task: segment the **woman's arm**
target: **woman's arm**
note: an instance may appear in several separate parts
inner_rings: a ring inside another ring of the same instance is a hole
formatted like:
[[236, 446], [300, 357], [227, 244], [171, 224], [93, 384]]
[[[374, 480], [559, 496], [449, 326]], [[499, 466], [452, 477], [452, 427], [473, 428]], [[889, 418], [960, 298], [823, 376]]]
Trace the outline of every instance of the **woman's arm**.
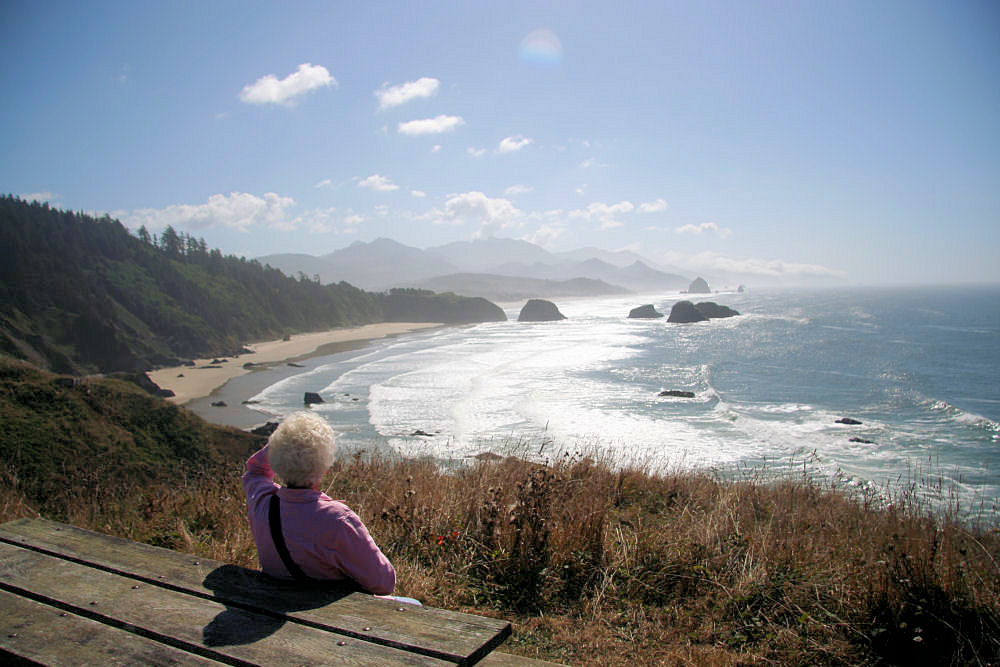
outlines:
[[278, 486], [273, 482], [274, 473], [270, 465], [268, 455], [268, 446], [266, 445], [247, 460], [244, 474], [241, 479], [248, 503], [258, 499], [264, 494], [269, 495], [273, 493]]
[[392, 565], [376, 544], [360, 518], [346, 507], [346, 511], [342, 517], [341, 526], [332, 549], [336, 557], [338, 568], [368, 591], [377, 594], [390, 594], [395, 588], [396, 574]]

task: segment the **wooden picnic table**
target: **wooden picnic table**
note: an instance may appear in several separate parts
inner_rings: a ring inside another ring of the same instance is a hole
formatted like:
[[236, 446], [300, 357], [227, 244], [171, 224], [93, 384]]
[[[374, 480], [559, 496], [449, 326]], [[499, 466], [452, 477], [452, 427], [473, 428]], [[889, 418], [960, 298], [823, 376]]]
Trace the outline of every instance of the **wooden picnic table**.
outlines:
[[509, 621], [380, 599], [362, 592], [281, 583], [252, 570], [41, 519], [19, 519], [0, 525], [0, 657], [28, 664], [187, 664], [272, 665], [276, 664], [415, 665], [476, 664], [500, 666], [545, 663], [493, 651], [512, 633]]

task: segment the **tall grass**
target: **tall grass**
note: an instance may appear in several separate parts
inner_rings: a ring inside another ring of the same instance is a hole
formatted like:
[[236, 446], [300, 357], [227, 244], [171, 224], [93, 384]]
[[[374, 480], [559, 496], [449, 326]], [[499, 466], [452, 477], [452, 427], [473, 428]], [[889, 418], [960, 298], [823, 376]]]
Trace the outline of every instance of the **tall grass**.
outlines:
[[[1000, 662], [1000, 540], [997, 524], [972, 526], [953, 513], [930, 514], [914, 495], [900, 491], [886, 503], [866, 494], [853, 496], [806, 478], [766, 482], [762, 475], [747, 474], [735, 482], [683, 471], [659, 475], [569, 453], [545, 464], [512, 457], [444, 470], [432, 462], [359, 456], [336, 462], [323, 486], [329, 496], [345, 500], [362, 518], [397, 569], [400, 592], [436, 606], [502, 616], [515, 621], [515, 635], [506, 650], [574, 664], [878, 664], [995, 664]], [[236, 469], [219, 467], [167, 483], [102, 489], [100, 470], [45, 501], [34, 501], [10, 471], [0, 487], [0, 520], [38, 513], [122, 536], [251, 567], [257, 564]]]

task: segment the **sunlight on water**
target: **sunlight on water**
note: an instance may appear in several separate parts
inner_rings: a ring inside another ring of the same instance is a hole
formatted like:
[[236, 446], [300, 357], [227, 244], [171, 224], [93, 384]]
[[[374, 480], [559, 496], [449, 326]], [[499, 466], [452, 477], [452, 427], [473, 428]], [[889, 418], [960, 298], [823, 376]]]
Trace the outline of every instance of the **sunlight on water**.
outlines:
[[[345, 450], [381, 448], [409, 456], [458, 459], [487, 451], [506, 453], [513, 445], [539, 460], [575, 450], [662, 469], [680, 467], [726, 470], [745, 465], [765, 465], [775, 473], [798, 471], [851, 485], [877, 488], [894, 479], [908, 480], [916, 473], [943, 483], [970, 505], [1000, 498], [1000, 397], [994, 380], [1000, 355], [1000, 325], [988, 319], [966, 327], [914, 326], [914, 322], [955, 316], [916, 307], [886, 309], [879, 294], [821, 294], [713, 295], [712, 299], [745, 313], [741, 317], [677, 326], [662, 320], [629, 320], [625, 316], [634, 305], [651, 302], [665, 314], [679, 297], [579, 299], [558, 303], [567, 320], [548, 323], [517, 323], [517, 308], [507, 311], [511, 321], [421, 333], [322, 360], [312, 368], [267, 388], [256, 397], [263, 409], [281, 415], [301, 407], [303, 391], [320, 391], [328, 402], [312, 407], [336, 426]], [[692, 391], [695, 398], [659, 397], [664, 389]], [[837, 424], [844, 415], [858, 419], [861, 425]], [[934, 487], [926, 495], [945, 497]]]

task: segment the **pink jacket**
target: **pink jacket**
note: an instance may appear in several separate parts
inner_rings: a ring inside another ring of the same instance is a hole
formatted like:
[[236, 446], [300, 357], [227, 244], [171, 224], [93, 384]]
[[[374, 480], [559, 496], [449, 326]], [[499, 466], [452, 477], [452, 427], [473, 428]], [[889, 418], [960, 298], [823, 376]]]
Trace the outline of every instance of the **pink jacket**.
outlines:
[[292, 489], [281, 487], [273, 482], [274, 474], [268, 459], [268, 450], [266, 446], [248, 459], [242, 482], [247, 497], [249, 523], [256, 542], [259, 561], [264, 573], [282, 579], [292, 579], [275, 548], [271, 537], [268, 519], [270, 497], [277, 492], [280, 502], [280, 512], [283, 535], [292, 559], [308, 577], [323, 580], [351, 579], [374, 594], [390, 594], [395, 586], [395, 569], [377, 546], [359, 517], [345, 503], [333, 500], [321, 492], [309, 489]]

